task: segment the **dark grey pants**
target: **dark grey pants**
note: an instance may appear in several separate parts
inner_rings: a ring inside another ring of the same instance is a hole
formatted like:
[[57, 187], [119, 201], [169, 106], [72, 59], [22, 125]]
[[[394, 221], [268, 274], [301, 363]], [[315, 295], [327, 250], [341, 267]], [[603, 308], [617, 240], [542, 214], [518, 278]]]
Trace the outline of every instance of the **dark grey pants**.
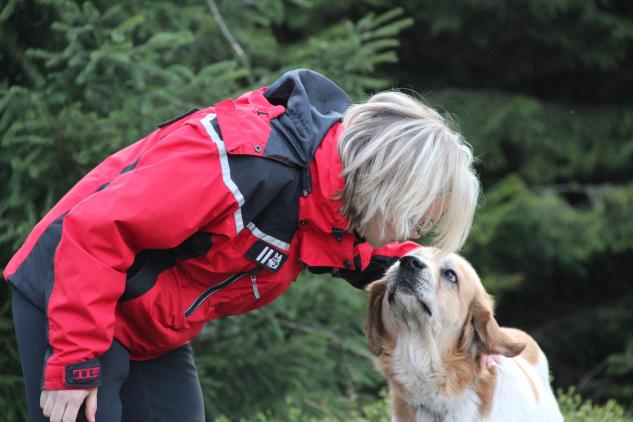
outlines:
[[[97, 405], [96, 422], [130, 421], [139, 422], [204, 421], [203, 400], [199, 381], [190, 345], [186, 345], [153, 360], [139, 362], [130, 360], [128, 351], [115, 340], [109, 350], [101, 357], [103, 382], [97, 393]], [[44, 358], [48, 346], [46, 338], [47, 320], [45, 314], [20, 293], [13, 288], [12, 311], [25, 385], [29, 418], [31, 422], [48, 421], [39, 405], [40, 389]], [[83, 421], [85, 409], [82, 405], [77, 421]]]

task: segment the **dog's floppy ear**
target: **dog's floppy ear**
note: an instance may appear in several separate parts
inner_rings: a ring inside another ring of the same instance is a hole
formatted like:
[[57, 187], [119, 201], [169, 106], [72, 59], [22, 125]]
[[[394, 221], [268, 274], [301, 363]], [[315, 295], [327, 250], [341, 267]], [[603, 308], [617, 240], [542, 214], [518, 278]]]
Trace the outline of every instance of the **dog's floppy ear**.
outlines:
[[369, 293], [369, 306], [368, 319], [365, 326], [365, 331], [368, 338], [369, 344], [372, 351], [376, 356], [380, 355], [383, 349], [382, 345], [384, 334], [384, 328], [382, 318], [382, 307], [383, 299], [387, 289], [387, 285], [384, 281], [380, 280], [372, 283], [365, 288]]
[[513, 357], [518, 355], [523, 351], [526, 346], [525, 344], [516, 342], [510, 337], [502, 331], [493, 315], [493, 303], [492, 299], [487, 293], [483, 293], [472, 305], [472, 318], [476, 333], [481, 343], [483, 352], [487, 354], [499, 354], [508, 357]]

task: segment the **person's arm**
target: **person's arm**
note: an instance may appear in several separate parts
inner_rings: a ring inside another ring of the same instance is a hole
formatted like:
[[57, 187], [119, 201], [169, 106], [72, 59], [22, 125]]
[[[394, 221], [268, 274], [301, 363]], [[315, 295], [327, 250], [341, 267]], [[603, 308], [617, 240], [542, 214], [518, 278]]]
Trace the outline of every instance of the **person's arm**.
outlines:
[[63, 218], [61, 239], [56, 249], [53, 266], [53, 276], [49, 283], [50, 294], [47, 302], [48, 340], [52, 352], [46, 358], [42, 386], [44, 390], [83, 389], [97, 387], [101, 381], [101, 368], [99, 357], [111, 346], [114, 330], [115, 307], [125, 288], [126, 274], [138, 252], [145, 249], [166, 249], [175, 247], [205, 225], [215, 220], [235, 225], [230, 215], [239, 207], [232, 192], [224, 183], [218, 147], [201, 126], [184, 125], [163, 138], [142, 154], [135, 168], [117, 177], [104, 189], [96, 192], [73, 207]]
[[[308, 268], [310, 272], [318, 274], [323, 273], [330, 273], [336, 277], [340, 277], [344, 279], [356, 288], [363, 289], [370, 283], [381, 278], [387, 269], [397, 261], [400, 257], [421, 246], [413, 241], [407, 241], [405, 242], [388, 244], [378, 249], [373, 249], [367, 244], [363, 244], [359, 245], [359, 254], [354, 257], [354, 269], [324, 268], [326, 267], [312, 267]], [[360, 248], [367, 248], [371, 250], [369, 263], [363, 270]]]

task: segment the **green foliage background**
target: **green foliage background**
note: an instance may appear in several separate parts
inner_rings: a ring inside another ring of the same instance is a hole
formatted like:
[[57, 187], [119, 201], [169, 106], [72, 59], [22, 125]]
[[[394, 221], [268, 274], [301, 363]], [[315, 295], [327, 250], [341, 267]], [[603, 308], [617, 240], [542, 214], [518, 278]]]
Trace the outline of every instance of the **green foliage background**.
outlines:
[[[111, 2], [107, 1], [9, 0], [0, 5], [0, 262], [4, 265], [34, 224], [84, 173], [110, 153], [150, 132], [156, 124], [195, 106], [202, 107], [274, 80], [285, 70], [304, 66], [323, 72], [358, 100], [377, 90], [399, 87], [420, 92], [429, 104], [450, 113], [473, 146], [485, 192], [464, 254], [473, 262], [489, 290], [496, 295], [500, 323], [526, 329], [538, 340], [550, 359], [554, 385], [567, 391], [559, 400], [568, 420], [629, 421], [633, 400], [633, 109], [633, 3], [627, 1], [535, 0], [519, 2], [480, 0], [435, 1], [203, 0]], [[303, 276], [275, 303], [251, 314], [210, 323], [194, 344], [210, 421], [222, 414], [227, 420], [388, 420], [382, 382], [372, 366], [362, 331], [366, 301], [364, 293], [328, 277]], [[0, 415], [11, 421], [26, 420], [19, 363], [11, 322], [8, 288], [0, 286]], [[219, 23], [225, 22], [240, 48], [231, 45]]]

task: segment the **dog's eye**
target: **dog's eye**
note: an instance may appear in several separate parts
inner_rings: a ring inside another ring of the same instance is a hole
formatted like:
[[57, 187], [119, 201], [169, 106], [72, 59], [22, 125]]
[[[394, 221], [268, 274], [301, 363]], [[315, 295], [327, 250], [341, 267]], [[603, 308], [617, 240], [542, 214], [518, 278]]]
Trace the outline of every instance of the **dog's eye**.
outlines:
[[450, 282], [454, 284], [457, 284], [458, 282], [458, 278], [456, 274], [453, 270], [449, 269], [448, 269], [444, 271], [444, 275], [446, 279]]

